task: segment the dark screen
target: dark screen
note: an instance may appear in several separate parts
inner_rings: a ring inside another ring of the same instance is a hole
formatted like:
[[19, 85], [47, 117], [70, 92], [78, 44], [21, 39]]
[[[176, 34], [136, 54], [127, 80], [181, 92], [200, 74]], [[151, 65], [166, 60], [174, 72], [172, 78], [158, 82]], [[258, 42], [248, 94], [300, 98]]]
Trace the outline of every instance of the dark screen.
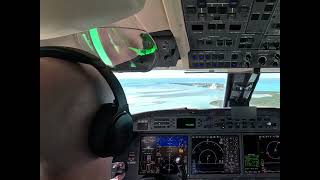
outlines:
[[194, 128], [195, 128], [196, 123], [196, 119], [194, 118], [178, 118], [177, 121], [177, 128], [179, 129]]

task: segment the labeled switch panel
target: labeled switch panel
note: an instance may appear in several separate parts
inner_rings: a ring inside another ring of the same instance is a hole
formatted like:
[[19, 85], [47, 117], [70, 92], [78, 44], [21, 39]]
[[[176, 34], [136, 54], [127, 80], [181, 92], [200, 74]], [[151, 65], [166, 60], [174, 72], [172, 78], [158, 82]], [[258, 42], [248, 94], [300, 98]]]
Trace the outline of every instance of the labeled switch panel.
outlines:
[[280, 0], [181, 0], [182, 4], [186, 30], [190, 47], [189, 58], [189, 65], [191, 69], [212, 68], [250, 68], [254, 67], [275, 68], [280, 68]]

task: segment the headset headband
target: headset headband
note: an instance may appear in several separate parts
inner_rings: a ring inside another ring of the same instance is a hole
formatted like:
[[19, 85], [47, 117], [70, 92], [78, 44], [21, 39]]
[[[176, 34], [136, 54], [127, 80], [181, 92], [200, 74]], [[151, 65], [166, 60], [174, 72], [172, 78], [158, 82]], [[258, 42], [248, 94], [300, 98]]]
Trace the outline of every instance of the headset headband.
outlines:
[[125, 94], [120, 83], [112, 72], [110, 67], [106, 66], [99, 58], [87, 52], [82, 50], [69, 47], [51, 46], [46, 46], [44, 47], [40, 47], [40, 57], [51, 57], [59, 59], [66, 60], [70, 62], [78, 63], [82, 63], [91, 65], [99, 71], [101, 75], [102, 75], [109, 85], [114, 95], [115, 99], [115, 103], [117, 107], [118, 111], [117, 113], [125, 112], [123, 111], [129, 112], [129, 110]]

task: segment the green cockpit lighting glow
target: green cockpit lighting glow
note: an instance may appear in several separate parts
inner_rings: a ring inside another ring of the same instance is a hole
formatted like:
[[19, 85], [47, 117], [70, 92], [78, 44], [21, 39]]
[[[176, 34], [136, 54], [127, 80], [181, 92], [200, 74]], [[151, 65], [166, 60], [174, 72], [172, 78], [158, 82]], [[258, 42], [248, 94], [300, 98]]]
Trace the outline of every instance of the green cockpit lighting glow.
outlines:
[[86, 35], [87, 34], [82, 34], [82, 36], [85, 41], [91, 50], [94, 51], [94, 50], [91, 43], [90, 42]]
[[129, 47], [130, 50], [134, 51], [137, 55], [142, 56], [153, 54], [157, 49], [157, 47], [153, 40], [151, 36], [147, 34], [142, 34], [140, 35], [144, 42], [149, 43], [148, 45], [151, 45], [152, 43], [152, 47], [148, 49], [145, 47], [145, 43], [144, 46], [145, 49], [141, 49], [137, 48]]
[[89, 30], [92, 41], [95, 48], [99, 56], [106, 65], [113, 66], [113, 65], [110, 59], [105, 51], [99, 35], [98, 29], [96, 28], [94, 28]]
[[130, 47], [128, 48], [137, 53], [137, 55], [142, 56], [143, 56], [147, 55], [152, 54], [157, 50], [157, 46], [155, 45], [150, 49], [142, 49]]

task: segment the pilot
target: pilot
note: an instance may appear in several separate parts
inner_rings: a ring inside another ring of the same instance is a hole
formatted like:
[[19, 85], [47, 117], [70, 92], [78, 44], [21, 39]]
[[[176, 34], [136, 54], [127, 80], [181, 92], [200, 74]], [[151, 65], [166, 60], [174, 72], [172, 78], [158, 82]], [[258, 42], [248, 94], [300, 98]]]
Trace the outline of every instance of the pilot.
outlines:
[[[58, 58], [50, 57], [40, 57], [40, 179], [45, 180], [51, 180], [55, 179], [66, 180], [102, 180], [111, 179], [112, 157], [101, 158], [96, 156], [89, 150], [88, 143], [88, 129], [91, 122], [100, 106], [105, 103], [110, 103], [114, 100], [114, 95], [109, 85], [100, 73], [92, 66], [85, 64], [68, 62]], [[41, 0], [41, 32], [40, 39], [49, 39], [67, 35], [87, 30], [92, 27], [105, 26], [111, 23], [133, 14], [142, 9], [144, 4], [144, 0], [124, 0], [120, 1], [106, 0], [97, 0], [93, 2], [88, 0]], [[112, 179], [123, 179], [125, 174], [120, 174]]]
[[99, 73], [92, 67], [88, 65], [77, 64], [63, 61], [51, 58], [46, 58], [40, 61], [40, 170], [40, 175], [45, 179], [64, 179], [68, 180], [77, 179], [91, 179], [95, 180], [111, 178], [107, 171], [111, 169], [112, 158], [98, 158], [92, 155], [88, 147], [87, 143], [88, 125], [101, 104], [111, 101], [113, 97], [111, 90], [107, 83]]

